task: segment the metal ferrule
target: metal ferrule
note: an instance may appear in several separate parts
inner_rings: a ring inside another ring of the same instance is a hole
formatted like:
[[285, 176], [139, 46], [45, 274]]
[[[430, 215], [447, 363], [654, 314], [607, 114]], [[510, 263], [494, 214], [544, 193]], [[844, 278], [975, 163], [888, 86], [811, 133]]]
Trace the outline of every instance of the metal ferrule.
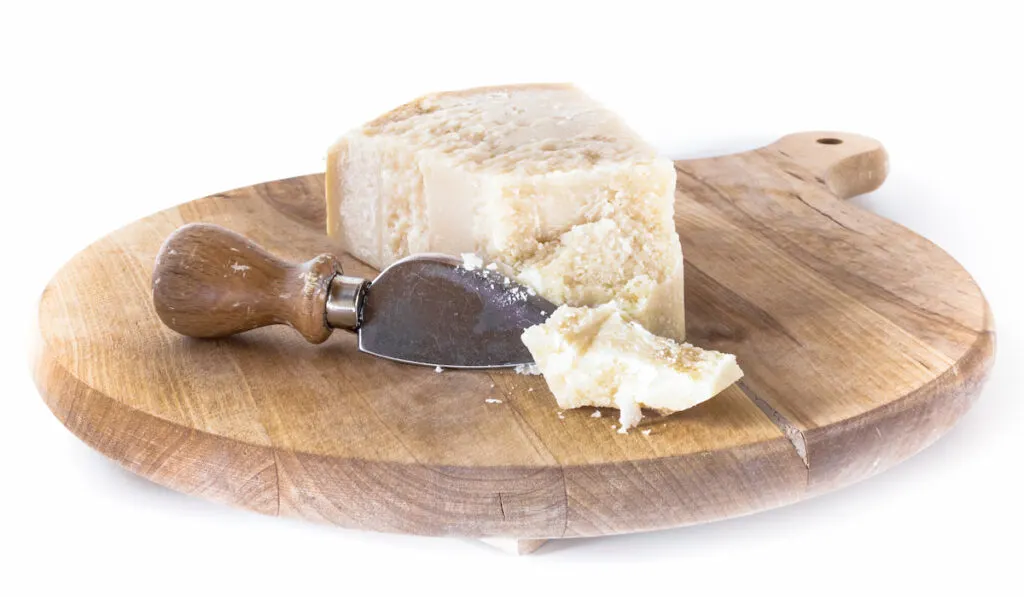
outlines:
[[364, 294], [369, 282], [365, 279], [341, 275], [337, 275], [331, 280], [326, 308], [326, 321], [331, 328], [357, 331], [361, 323], [361, 315]]

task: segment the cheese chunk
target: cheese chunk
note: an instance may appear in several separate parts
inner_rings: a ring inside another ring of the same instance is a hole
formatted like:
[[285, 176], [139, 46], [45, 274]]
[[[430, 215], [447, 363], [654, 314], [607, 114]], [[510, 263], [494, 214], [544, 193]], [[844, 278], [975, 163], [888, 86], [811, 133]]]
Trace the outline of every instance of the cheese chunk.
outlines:
[[711, 398], [743, 376], [733, 355], [702, 349], [652, 334], [635, 321], [630, 321], [614, 302], [596, 308], [560, 306], [546, 322], [526, 329], [521, 338], [534, 357], [560, 408], [569, 409], [584, 406], [611, 407], [620, 409], [620, 432], [624, 433], [642, 420], [641, 407], [670, 412], [684, 410]]
[[406, 255], [419, 252], [476, 253], [510, 266], [522, 281], [554, 303], [593, 306], [616, 299], [628, 315], [659, 334], [682, 340], [685, 335], [683, 300], [683, 258], [674, 222], [675, 169], [671, 161], [661, 157], [618, 118], [570, 85], [524, 85], [475, 89], [429, 95], [405, 105], [345, 135], [329, 150], [326, 176], [328, 233], [355, 257], [379, 269]]

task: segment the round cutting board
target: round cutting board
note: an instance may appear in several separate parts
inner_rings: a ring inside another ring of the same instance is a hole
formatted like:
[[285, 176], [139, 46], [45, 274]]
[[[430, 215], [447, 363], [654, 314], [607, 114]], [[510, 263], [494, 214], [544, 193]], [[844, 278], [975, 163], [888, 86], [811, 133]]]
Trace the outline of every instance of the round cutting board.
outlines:
[[[356, 351], [355, 337], [340, 331], [316, 347], [281, 325], [217, 341], [184, 338], [162, 327], [151, 305], [150, 280], [155, 253], [167, 235], [186, 222], [207, 221], [238, 231], [285, 258], [302, 261], [332, 249], [324, 235], [323, 176], [309, 175], [219, 193], [160, 212], [108, 235], [79, 254], [50, 281], [41, 298], [36, 382], [53, 413], [84, 442], [138, 474], [179, 491], [273, 515], [291, 516], [356, 528], [420, 534], [546, 538], [622, 533], [705, 522], [783, 505], [869, 477], [920, 451], [949, 429], [975, 400], [994, 356], [994, 333], [987, 303], [970, 275], [937, 246], [894, 223], [841, 200], [879, 187], [887, 172], [886, 154], [875, 141], [850, 134], [803, 132], [752, 152], [678, 163], [676, 222], [685, 253], [688, 339], [697, 345], [737, 354], [746, 377], [717, 397], [686, 412], [645, 418], [639, 428], [623, 436], [612, 429], [616, 411], [587, 409], [559, 412], [542, 378], [507, 371], [438, 371], [381, 360]], [[369, 278], [375, 272], [343, 255], [346, 271]]]

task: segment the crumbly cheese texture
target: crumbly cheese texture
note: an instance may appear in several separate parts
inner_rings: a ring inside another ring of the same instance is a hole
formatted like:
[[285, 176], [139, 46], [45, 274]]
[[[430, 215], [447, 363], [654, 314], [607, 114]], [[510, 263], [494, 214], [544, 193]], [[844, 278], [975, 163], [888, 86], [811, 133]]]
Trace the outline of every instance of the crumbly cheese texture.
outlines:
[[643, 407], [669, 413], [684, 410], [711, 398], [741, 378], [743, 374], [733, 355], [699, 348], [654, 335], [635, 321], [631, 321], [614, 302], [594, 308], [560, 306], [546, 322], [526, 329], [521, 338], [534, 357], [561, 409], [589, 406], [619, 408], [621, 433], [641, 422]]
[[526, 85], [475, 89], [429, 95], [405, 105], [345, 135], [329, 149], [326, 172], [328, 233], [355, 257], [378, 268], [416, 252], [477, 253], [509, 265], [522, 281], [556, 304], [593, 306], [614, 300], [635, 320], [658, 334], [681, 340], [685, 337], [683, 298], [683, 258], [674, 223], [675, 170], [671, 161], [661, 157], [618, 118], [571, 85]]

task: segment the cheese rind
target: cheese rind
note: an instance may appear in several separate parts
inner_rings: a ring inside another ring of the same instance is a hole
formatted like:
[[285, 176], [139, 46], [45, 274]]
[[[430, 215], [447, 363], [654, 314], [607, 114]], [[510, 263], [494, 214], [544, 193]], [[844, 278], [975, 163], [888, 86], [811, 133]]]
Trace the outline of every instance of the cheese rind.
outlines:
[[671, 161], [660, 157], [619, 119], [571, 85], [527, 85], [478, 89], [429, 95], [394, 110], [343, 137], [328, 151], [327, 180], [327, 231], [351, 254], [378, 269], [415, 252], [477, 253], [509, 265], [522, 281], [553, 302], [574, 305], [595, 305], [616, 299], [629, 315], [657, 333], [682, 340], [685, 336], [682, 255], [674, 223], [675, 170]]
[[620, 431], [624, 432], [641, 421], [641, 407], [670, 412], [684, 410], [711, 398], [742, 377], [742, 373], [733, 355], [702, 349], [652, 334], [635, 321], [631, 321], [615, 303], [608, 303], [596, 308], [562, 306], [544, 323], [527, 328], [522, 335], [523, 342], [531, 352], [560, 408], [567, 409], [585, 406], [611, 407], [620, 409]]

